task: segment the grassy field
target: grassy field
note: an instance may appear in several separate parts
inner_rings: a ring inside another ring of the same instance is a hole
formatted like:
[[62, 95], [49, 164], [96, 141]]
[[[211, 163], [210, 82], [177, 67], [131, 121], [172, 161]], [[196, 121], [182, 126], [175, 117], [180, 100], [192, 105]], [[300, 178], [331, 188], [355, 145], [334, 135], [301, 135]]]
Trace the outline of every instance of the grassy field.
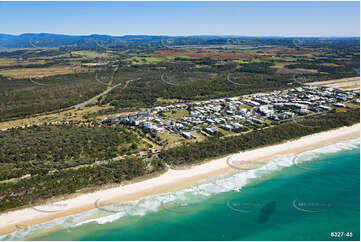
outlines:
[[164, 115], [171, 118], [176, 119], [180, 119], [185, 116], [188, 116], [189, 112], [187, 110], [183, 109], [180, 109], [178, 110], [163, 112]]
[[165, 103], [169, 104], [174, 103], [180, 101], [177, 99], [166, 99], [159, 97], [161, 98], [157, 98], [157, 102], [161, 103]]
[[101, 53], [94, 51], [89, 51], [85, 50], [83, 51], [75, 51], [71, 52], [72, 54], [72, 55], [81, 57], [82, 58], [88, 59], [103, 58], [107, 58], [109, 55], [106, 53]]
[[311, 85], [319, 85], [327, 87], [336, 88], [340, 88], [346, 90], [360, 90], [360, 77], [353, 77], [351, 78], [346, 78], [342, 79], [325, 81], [320, 82], [316, 82], [308, 83]]
[[7, 68], [20, 65], [38, 64], [42, 64], [46, 63], [46, 60], [40, 59], [24, 59], [26, 60], [11, 58], [0, 58], [0, 67], [7, 67]]
[[[0, 130], [10, 128], [26, 126], [36, 124], [41, 124], [51, 122], [59, 122], [63, 121], [70, 122], [86, 121], [85, 115], [94, 113], [100, 110], [107, 109], [110, 107], [105, 105], [106, 106], [96, 106], [86, 107], [82, 109], [72, 109], [51, 114], [46, 114], [33, 117], [29, 118], [24, 118], [13, 120], [2, 122], [0, 122]], [[107, 115], [96, 117], [97, 120], [100, 121], [104, 119]]]
[[162, 62], [167, 61], [167, 58], [163, 57], [161, 57], [154, 55], [155, 56], [151, 55], [153, 56], [133, 56], [129, 58], [128, 58], [124, 60], [128, 62], [132, 65], [139, 65], [156, 64]]
[[160, 138], [162, 143], [165, 144], [164, 147], [168, 148], [176, 146], [179, 142], [181, 142], [185, 140], [180, 134], [170, 134], [167, 132], [161, 132], [163, 133], [158, 133], [157, 136], [158, 137]]
[[33, 78], [38, 78], [51, 76], [69, 74], [81, 72], [85, 72], [87, 68], [82, 68], [82, 67], [78, 65], [79, 66], [54, 66], [43, 68], [24, 68], [10, 69], [6, 69], [0, 70], [0, 75], [13, 78], [20, 79], [32, 77]]

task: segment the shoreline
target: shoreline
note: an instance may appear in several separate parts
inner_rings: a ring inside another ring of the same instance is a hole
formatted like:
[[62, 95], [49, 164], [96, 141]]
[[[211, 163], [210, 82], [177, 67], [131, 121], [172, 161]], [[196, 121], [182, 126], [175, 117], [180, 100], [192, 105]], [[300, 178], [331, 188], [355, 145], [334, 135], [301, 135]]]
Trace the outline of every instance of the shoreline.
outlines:
[[[8, 233], [19, 229], [19, 225], [24, 226], [29, 226], [43, 223], [58, 218], [75, 214], [96, 208], [96, 204], [101, 197], [101, 206], [114, 202], [121, 202], [134, 200], [151, 195], [179, 190], [195, 184], [200, 181], [218, 175], [236, 171], [227, 164], [227, 159], [230, 157], [247, 161], [269, 161], [281, 155], [294, 154], [300, 153], [349, 139], [360, 137], [360, 125], [359, 123], [352, 126], [335, 129], [302, 137], [298, 139], [284, 142], [279, 144], [263, 147], [209, 160], [192, 166], [188, 169], [182, 170], [176, 170], [170, 169], [158, 176], [136, 182], [86, 193], [72, 194], [72, 197], [64, 200], [59, 200], [51, 204], [53, 211], [44, 212], [30, 207], [6, 212], [0, 214], [0, 235]], [[45, 205], [39, 205], [38, 207]]]

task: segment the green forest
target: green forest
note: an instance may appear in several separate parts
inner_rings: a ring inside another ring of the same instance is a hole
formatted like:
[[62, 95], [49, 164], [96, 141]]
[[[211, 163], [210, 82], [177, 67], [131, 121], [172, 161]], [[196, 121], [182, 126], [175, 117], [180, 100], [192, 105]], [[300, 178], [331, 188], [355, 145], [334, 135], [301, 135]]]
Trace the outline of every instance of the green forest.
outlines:
[[96, 127], [84, 125], [72, 125], [54, 125], [34, 126], [23, 128], [14, 128], [0, 132], [0, 168], [0, 180], [4, 180], [12, 178], [17, 178], [27, 174], [47, 173], [49, 170], [62, 169], [93, 163], [97, 160], [107, 160], [118, 156], [135, 153], [139, 152], [141, 142], [137, 136], [131, 131], [121, 127]]

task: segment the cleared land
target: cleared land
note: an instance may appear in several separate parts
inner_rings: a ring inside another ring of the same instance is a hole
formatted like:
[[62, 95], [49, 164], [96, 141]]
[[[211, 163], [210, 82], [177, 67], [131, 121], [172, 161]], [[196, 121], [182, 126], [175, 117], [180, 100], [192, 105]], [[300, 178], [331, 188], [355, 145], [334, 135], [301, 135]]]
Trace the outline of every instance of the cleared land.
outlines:
[[8, 69], [0, 70], [0, 75], [2, 75], [8, 77], [19, 79], [32, 77], [33, 78], [39, 78], [51, 76], [69, 74], [81, 72], [85, 72], [86, 70], [87, 69], [80, 67], [82, 66], [50, 66], [52, 67], [38, 68], [26, 68]]
[[346, 78], [342, 79], [325, 81], [308, 83], [310, 85], [315, 85], [329, 87], [334, 88], [338, 88], [346, 90], [360, 90], [360, 77], [353, 77], [351, 78]]

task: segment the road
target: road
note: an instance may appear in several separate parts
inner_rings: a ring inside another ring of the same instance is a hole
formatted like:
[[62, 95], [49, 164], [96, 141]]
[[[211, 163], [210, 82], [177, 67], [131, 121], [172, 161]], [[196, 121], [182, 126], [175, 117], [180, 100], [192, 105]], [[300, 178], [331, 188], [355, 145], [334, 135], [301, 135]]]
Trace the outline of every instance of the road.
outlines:
[[123, 83], [120, 83], [107, 89], [101, 93], [82, 103], [72, 106], [72, 108], [80, 109], [81, 108], [85, 107], [87, 105], [100, 97], [104, 96], [105, 95], [115, 88], [121, 85]]
[[[80, 109], [84, 107], [95, 100], [105, 95], [115, 88], [121, 85], [123, 83], [120, 83], [116, 85], [111, 87], [94, 97], [82, 103], [75, 105], [70, 108], [73, 108]], [[123, 87], [124, 88], [126, 88], [130, 82], [135, 81], [133, 80], [128, 80]], [[139, 80], [141, 78], [139, 78], [135, 80]]]

